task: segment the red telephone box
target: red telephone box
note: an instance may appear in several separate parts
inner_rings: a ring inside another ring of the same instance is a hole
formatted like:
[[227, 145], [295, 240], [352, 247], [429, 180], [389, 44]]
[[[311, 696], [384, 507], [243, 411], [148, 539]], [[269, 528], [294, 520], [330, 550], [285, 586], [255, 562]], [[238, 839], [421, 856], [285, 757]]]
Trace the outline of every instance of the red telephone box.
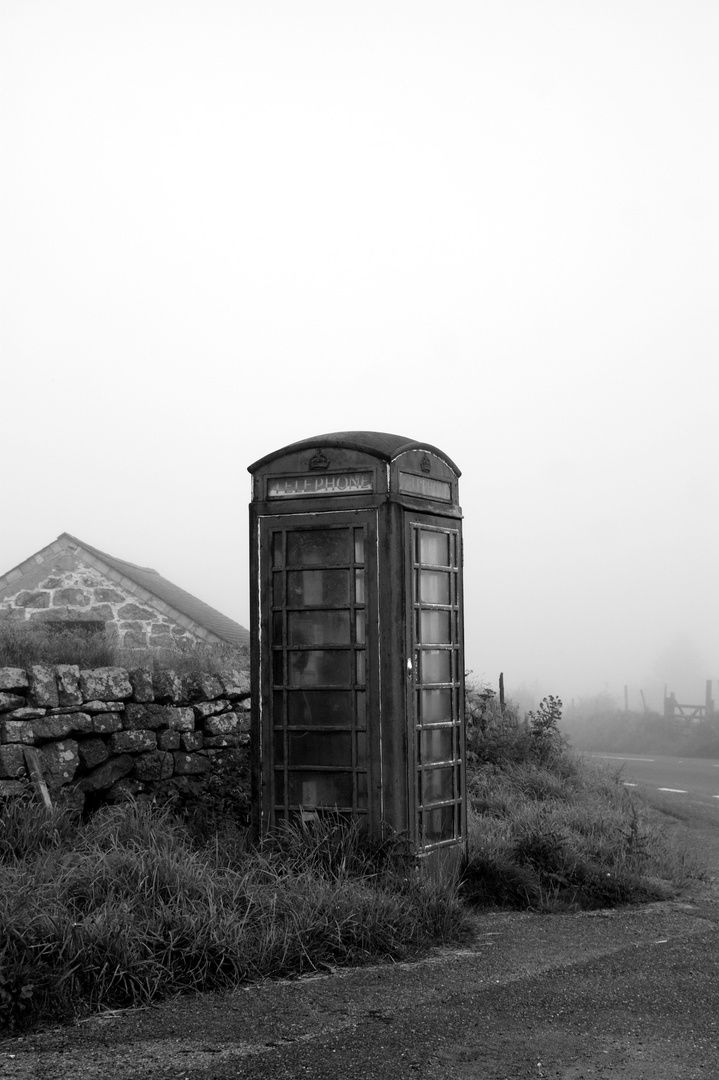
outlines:
[[254, 481], [250, 508], [253, 747], [256, 824], [260, 833], [293, 818], [311, 819], [329, 810], [359, 821], [375, 837], [392, 831], [406, 838], [411, 849], [421, 858], [437, 852], [458, 855], [466, 848], [465, 758], [461, 512], [458, 500], [459, 470], [447, 455], [429, 444], [378, 432], [341, 432], [306, 439], [275, 451], [248, 467]]

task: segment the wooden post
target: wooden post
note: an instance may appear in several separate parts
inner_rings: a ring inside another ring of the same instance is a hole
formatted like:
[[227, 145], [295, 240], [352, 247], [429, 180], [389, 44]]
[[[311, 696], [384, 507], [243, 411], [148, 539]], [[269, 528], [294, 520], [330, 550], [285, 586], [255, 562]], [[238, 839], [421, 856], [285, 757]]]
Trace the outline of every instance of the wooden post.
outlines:
[[44, 779], [40, 757], [36, 748], [30, 747], [26, 747], [24, 751], [24, 758], [34, 792], [38, 800], [44, 805], [47, 810], [52, 810], [52, 804], [47, 786]]
[[503, 715], [505, 709], [505, 705], [504, 682], [503, 673], [500, 673], [499, 678], [499, 694], [500, 710]]

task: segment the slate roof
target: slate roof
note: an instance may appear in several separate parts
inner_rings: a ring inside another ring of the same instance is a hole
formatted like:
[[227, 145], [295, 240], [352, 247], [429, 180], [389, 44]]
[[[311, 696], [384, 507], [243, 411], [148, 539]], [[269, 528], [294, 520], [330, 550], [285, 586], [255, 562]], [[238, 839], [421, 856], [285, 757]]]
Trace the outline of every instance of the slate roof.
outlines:
[[[189, 619], [215, 637], [236, 647], [249, 647], [250, 636], [248, 630], [191, 594], [160, 575], [156, 570], [123, 560], [102, 551], [67, 533], [62, 533], [55, 543], [42, 551], [59, 550], [73, 545], [81, 549], [104, 567], [130, 581], [148, 594], [150, 604], [153, 598]], [[0, 580], [1, 586], [10, 575], [16, 576], [11, 571]], [[26, 564], [21, 564], [17, 569], [22, 570]]]

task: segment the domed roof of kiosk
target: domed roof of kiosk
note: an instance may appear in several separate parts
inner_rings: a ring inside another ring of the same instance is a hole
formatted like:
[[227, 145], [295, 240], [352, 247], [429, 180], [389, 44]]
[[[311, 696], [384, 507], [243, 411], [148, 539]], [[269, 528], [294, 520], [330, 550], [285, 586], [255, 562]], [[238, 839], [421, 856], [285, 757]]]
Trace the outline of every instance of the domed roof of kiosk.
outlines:
[[369, 454], [390, 462], [403, 453], [413, 450], [424, 450], [434, 454], [445, 462], [459, 478], [461, 471], [447, 454], [431, 444], [390, 433], [367, 431], [349, 431], [324, 434], [301, 440], [271, 452], [248, 467], [248, 471], [253, 472], [277, 458], [293, 452], [307, 449], [344, 448]]

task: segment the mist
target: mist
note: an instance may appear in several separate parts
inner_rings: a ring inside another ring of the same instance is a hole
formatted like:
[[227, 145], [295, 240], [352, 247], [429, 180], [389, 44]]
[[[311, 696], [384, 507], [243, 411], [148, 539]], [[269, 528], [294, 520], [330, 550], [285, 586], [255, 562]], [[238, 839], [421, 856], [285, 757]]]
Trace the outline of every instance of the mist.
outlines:
[[66, 531], [115, 556], [150, 567], [248, 627], [248, 465], [268, 452], [317, 433], [356, 429], [394, 432], [438, 446], [460, 465], [465, 537], [466, 666], [475, 678], [535, 702], [551, 692], [567, 703], [598, 694], [661, 711], [665, 686], [680, 699], [703, 701], [705, 680], [719, 678], [716, 586], [719, 217], [715, 103], [719, 98], [719, 8], [714, 2], [499, 2], [337, 4], [212, 0], [37, 1], [0, 10], [0, 78], [3, 92], [0, 293], [3, 480], [0, 573], [6, 572]]

